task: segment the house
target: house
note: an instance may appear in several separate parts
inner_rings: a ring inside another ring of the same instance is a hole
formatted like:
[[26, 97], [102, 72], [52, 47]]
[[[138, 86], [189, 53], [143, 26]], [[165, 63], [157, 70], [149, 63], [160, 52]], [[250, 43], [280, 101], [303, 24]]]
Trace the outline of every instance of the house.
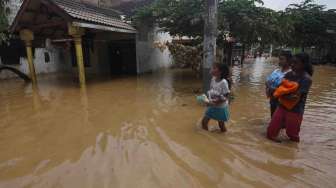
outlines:
[[[25, 46], [26, 58], [20, 58], [18, 64], [14, 66], [21, 71], [30, 75], [34, 83], [36, 75], [57, 72], [71, 73], [79, 78], [81, 85], [85, 84], [86, 75], [140, 74], [146, 72], [154, 71], [162, 67], [166, 67], [172, 64], [168, 50], [162, 52], [154, 47], [154, 43], [159, 41], [163, 42], [172, 40], [167, 33], [161, 33], [155, 28], [136, 28], [132, 25], [123, 21], [122, 18], [123, 13], [115, 9], [102, 7], [102, 1], [96, 0], [90, 1], [86, 0], [24, 0], [11, 25], [10, 30], [18, 35]], [[11, 0], [11, 3], [17, 5], [21, 0]], [[0, 78], [7, 77], [10, 75], [0, 74]]]

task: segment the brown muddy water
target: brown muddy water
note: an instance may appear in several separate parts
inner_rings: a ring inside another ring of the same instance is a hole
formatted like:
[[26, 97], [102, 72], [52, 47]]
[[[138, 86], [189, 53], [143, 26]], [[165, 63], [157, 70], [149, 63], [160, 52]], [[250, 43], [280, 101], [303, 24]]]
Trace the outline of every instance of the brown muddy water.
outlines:
[[265, 129], [269, 120], [268, 104], [264, 92], [264, 77], [276, 67], [259, 59], [243, 68], [235, 67], [233, 73], [235, 84], [235, 99], [230, 106], [232, 118], [228, 125], [228, 132], [224, 134], [202, 131], [198, 127], [204, 108], [196, 103], [195, 92], [201, 88], [201, 82], [190, 71], [168, 70], [149, 75], [109, 79], [91, 79], [86, 89], [79, 90], [72, 77], [58, 75], [40, 76], [38, 87], [33, 89], [19, 80], [0, 81], [0, 188], [7, 188], [150, 188], [154, 187], [173, 188], [206, 187], [250, 188], [279, 187], [313, 187], [332, 188], [336, 186], [336, 67], [317, 66], [313, 86], [309, 99], [301, 133], [302, 142], [298, 144], [286, 142], [280, 144], [271, 142], [265, 139]]

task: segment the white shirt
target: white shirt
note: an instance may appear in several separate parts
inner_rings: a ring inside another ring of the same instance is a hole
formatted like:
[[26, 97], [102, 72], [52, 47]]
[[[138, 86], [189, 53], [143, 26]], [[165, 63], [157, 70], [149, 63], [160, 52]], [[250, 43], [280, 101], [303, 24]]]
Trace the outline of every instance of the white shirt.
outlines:
[[228, 101], [226, 96], [230, 93], [230, 91], [228, 83], [226, 79], [223, 79], [219, 81], [216, 81], [216, 79], [214, 76], [211, 81], [210, 88], [210, 89], [208, 92], [208, 97], [210, 101], [215, 100], [219, 98], [224, 101], [226, 101], [219, 105], [220, 106], [224, 106], [228, 105]]

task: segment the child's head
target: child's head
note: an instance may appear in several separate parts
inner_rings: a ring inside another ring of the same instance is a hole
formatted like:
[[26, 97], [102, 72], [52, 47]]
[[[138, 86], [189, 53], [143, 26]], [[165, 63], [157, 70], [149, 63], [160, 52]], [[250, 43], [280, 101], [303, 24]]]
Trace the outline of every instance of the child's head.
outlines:
[[226, 64], [222, 63], [215, 63], [212, 68], [211, 72], [212, 76], [213, 76], [219, 79], [228, 79], [230, 73], [230, 69], [229, 68]]
[[282, 67], [286, 67], [290, 66], [291, 61], [292, 57], [292, 53], [289, 51], [282, 51], [279, 56], [279, 66]]
[[313, 68], [312, 64], [310, 63], [310, 59], [308, 54], [304, 53], [300, 53], [295, 55], [294, 55], [292, 63], [292, 67], [293, 71], [298, 73], [301, 72], [306, 72], [310, 75], [312, 76], [314, 71]]

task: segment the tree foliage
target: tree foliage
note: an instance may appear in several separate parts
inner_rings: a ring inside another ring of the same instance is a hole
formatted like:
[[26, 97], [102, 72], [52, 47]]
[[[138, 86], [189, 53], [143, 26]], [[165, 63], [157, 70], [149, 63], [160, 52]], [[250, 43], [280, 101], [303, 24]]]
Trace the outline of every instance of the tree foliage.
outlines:
[[203, 30], [203, 26], [204, 0], [158, 0], [150, 5], [139, 9], [133, 17], [138, 24], [146, 23], [147, 24], [152, 24], [156, 23], [162, 30], [168, 32], [174, 36], [180, 36], [197, 37], [202, 36]]
[[260, 31], [264, 31], [261, 29], [265, 27], [263, 25], [267, 17], [263, 15], [267, 13], [268, 9], [256, 6], [256, 2], [261, 4], [264, 2], [257, 0], [228, 0], [226, 1], [222, 1], [219, 5], [219, 28], [222, 33], [226, 33], [233, 37], [237, 40], [242, 43], [246, 43], [250, 44], [251, 43], [258, 42], [258, 38], [260, 37]]
[[8, 25], [8, 19], [7, 17], [10, 12], [10, 11], [9, 7], [6, 6], [9, 1], [10, 0], [0, 0], [0, 44], [4, 41], [8, 39], [8, 31], [7, 33]]
[[[205, 1], [201, 0], [157, 0], [151, 5], [138, 10], [138, 11], [134, 17], [134, 19], [141, 23], [157, 23], [160, 28], [174, 36], [187, 36], [197, 38], [201, 38], [203, 35]], [[227, 0], [219, 2], [219, 12], [218, 16], [219, 30], [219, 35], [229, 34], [235, 37], [241, 41], [251, 43], [256, 42], [261, 33], [268, 34], [269, 29], [268, 25], [277, 22], [270, 15], [277, 13], [270, 9], [269, 9], [255, 5], [264, 3], [260, 0]]]
[[321, 46], [321, 47], [327, 43], [329, 43], [332, 36], [328, 31], [332, 30], [336, 31], [335, 25], [336, 21], [336, 14], [335, 10], [325, 10], [326, 7], [323, 5], [315, 4], [313, 0], [306, 0], [301, 3], [297, 4], [292, 4], [288, 6], [284, 13], [287, 19], [291, 20], [292, 28], [289, 34], [291, 36], [287, 42], [288, 45], [302, 47]]
[[[256, 43], [271, 44], [275, 44], [285, 46], [313, 46], [324, 45], [331, 42], [327, 39], [334, 38], [334, 35], [327, 31], [335, 31], [336, 19], [336, 14], [335, 10], [325, 10], [325, 6], [316, 4], [314, 0], [305, 0], [298, 4], [292, 4], [284, 11], [277, 11], [263, 7], [263, 0], [221, 0], [219, 3], [218, 19], [219, 27], [219, 39], [226, 35], [229, 35], [235, 38], [242, 44], [251, 45]], [[203, 0], [157, 0], [153, 3], [138, 10], [133, 18], [138, 22], [157, 23], [160, 28], [174, 36], [186, 36], [198, 38], [203, 36], [204, 13], [205, 5]]]

